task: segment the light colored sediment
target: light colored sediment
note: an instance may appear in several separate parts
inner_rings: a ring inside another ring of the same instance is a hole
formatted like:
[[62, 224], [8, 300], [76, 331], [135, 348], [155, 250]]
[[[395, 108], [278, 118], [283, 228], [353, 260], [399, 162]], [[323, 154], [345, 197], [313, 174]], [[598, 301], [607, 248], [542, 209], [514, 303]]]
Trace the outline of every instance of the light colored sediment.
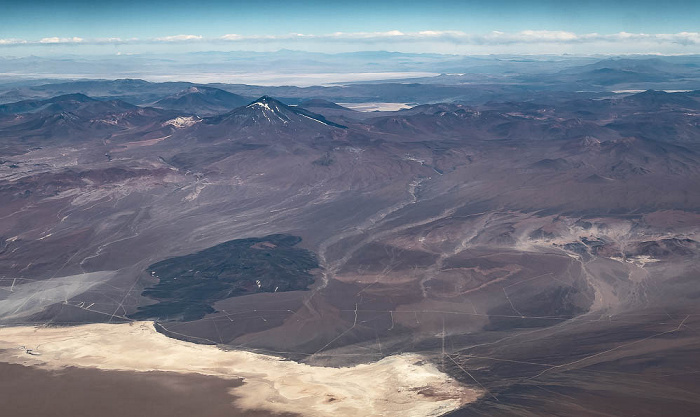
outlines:
[[21, 278], [17, 279], [5, 278], [1, 282], [4, 291], [0, 291], [0, 318], [7, 319], [26, 316], [42, 311], [47, 306], [71, 299], [89, 290], [94, 286], [113, 277], [115, 273], [114, 271], [99, 271], [68, 276], [57, 277], [41, 281], [31, 281], [27, 282]]
[[[161, 371], [210, 375], [226, 378], [243, 378], [245, 383], [231, 390], [235, 406], [241, 408], [297, 413], [306, 416], [438, 416], [477, 399], [480, 391], [461, 385], [416, 354], [407, 354], [391, 356], [374, 363], [343, 368], [317, 367], [265, 355], [242, 351], [225, 351], [213, 346], [199, 345], [169, 338], [155, 331], [151, 322], [138, 322], [126, 324], [92, 324], [73, 327], [48, 328], [44, 327], [0, 327], [0, 361], [58, 369], [70, 366], [108, 370]], [[41, 356], [29, 355], [25, 349], [32, 349]]]

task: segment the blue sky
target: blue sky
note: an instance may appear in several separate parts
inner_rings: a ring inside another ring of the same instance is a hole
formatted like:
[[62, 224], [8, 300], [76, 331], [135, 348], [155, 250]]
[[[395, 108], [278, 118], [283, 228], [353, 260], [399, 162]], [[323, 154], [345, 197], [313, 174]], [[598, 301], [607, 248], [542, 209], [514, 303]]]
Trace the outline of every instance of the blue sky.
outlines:
[[621, 0], [533, 1], [498, 0], [388, 1], [297, 1], [293, 0], [225, 1], [131, 1], [0, 1], [0, 55], [14, 55], [62, 53], [141, 53], [213, 50], [272, 50], [284, 48], [327, 52], [378, 49], [418, 52], [486, 53], [489, 49], [510, 53], [548, 53], [641, 52], [700, 53], [700, 0], [634, 1]]

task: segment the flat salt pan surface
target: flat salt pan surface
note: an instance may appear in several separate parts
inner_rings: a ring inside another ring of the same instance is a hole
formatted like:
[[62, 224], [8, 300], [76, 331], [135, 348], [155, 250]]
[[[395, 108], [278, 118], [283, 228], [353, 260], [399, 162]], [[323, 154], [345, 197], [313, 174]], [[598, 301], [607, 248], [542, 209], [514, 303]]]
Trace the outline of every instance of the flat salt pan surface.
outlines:
[[[151, 322], [136, 322], [124, 324], [91, 324], [74, 327], [42, 328], [28, 326], [0, 328], [0, 361], [50, 369], [77, 367], [129, 371], [162, 371], [189, 374], [195, 373], [229, 379], [243, 379], [244, 385], [230, 389], [234, 407], [241, 409], [296, 413], [308, 416], [438, 416], [458, 408], [477, 399], [481, 392], [458, 383], [416, 354], [407, 354], [391, 356], [374, 363], [343, 368], [317, 367], [265, 355], [242, 351], [225, 351], [213, 346], [199, 345], [169, 338], [157, 332]], [[33, 355], [26, 352], [31, 348]]]
[[365, 103], [338, 103], [338, 105], [354, 110], [362, 112], [387, 111], [396, 111], [409, 108], [412, 106], [408, 103], [384, 102], [367, 102]]
[[95, 272], [53, 278], [41, 281], [33, 281], [27, 282], [22, 278], [17, 279], [3, 278], [0, 294], [0, 317], [5, 319], [26, 316], [42, 311], [47, 306], [64, 301], [66, 302], [72, 298], [85, 292], [97, 284], [107, 281], [114, 276], [115, 271], [99, 271]]

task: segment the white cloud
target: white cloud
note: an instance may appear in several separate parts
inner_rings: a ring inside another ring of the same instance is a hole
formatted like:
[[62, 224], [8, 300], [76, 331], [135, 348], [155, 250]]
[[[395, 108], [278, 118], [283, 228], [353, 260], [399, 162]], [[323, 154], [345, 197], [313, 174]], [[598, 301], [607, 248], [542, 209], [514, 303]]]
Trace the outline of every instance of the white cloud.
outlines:
[[572, 32], [560, 31], [532, 30], [525, 30], [525, 31], [514, 33], [506, 33], [495, 31], [481, 37], [474, 38], [479, 42], [499, 44], [506, 43], [517, 43], [564, 42], [571, 42], [580, 41], [584, 39], [590, 39], [591, 34], [580, 36]]
[[96, 43], [113, 43], [117, 44], [125, 42], [120, 38], [118, 37], [111, 37], [109, 38], [98, 38], [94, 39], [95, 44]]
[[629, 53], [669, 51], [673, 52], [700, 53], [700, 32], [684, 32], [665, 34], [636, 33], [622, 32], [611, 34], [587, 33], [581, 34], [565, 31], [529, 30], [517, 32], [495, 31], [483, 34], [476, 34], [452, 30], [428, 30], [416, 32], [404, 32], [396, 30], [377, 32], [338, 32], [326, 34], [292, 33], [277, 35], [253, 35], [227, 34], [217, 37], [206, 37], [199, 35], [183, 34], [144, 39], [134, 38], [103, 38], [85, 39], [78, 37], [47, 37], [39, 40], [9, 39], [0, 39], [0, 47], [43, 45], [141, 45], [191, 43], [210, 46], [230, 44], [242, 48], [255, 49], [258, 45], [262, 48], [296, 47], [301, 49], [308, 48], [323, 48], [323, 44], [332, 44], [334, 49], [341, 46], [346, 50], [365, 50], [378, 49], [391, 50], [410, 49], [414, 51], [441, 51], [467, 53], [474, 51], [501, 50], [517, 53], [532, 53], [575, 52], [580, 51]]
[[689, 45], [700, 45], [700, 33], [690, 32], [683, 32], [675, 34], [651, 34], [622, 32], [615, 34], [604, 35], [596, 33], [578, 34], [566, 31], [528, 30], [510, 33], [495, 31], [485, 34], [471, 34], [460, 31], [425, 31], [406, 33], [396, 30], [382, 32], [339, 32], [319, 35], [294, 33], [282, 35], [250, 35], [228, 34], [218, 38], [216, 40], [236, 42], [263, 42], [293, 40], [335, 41], [362, 42], [407, 42], [438, 41], [469, 45], [495, 45], [551, 43], [556, 44], [568, 44], [606, 42], [620, 43], [649, 42]]
[[28, 41], [21, 39], [17, 39], [11, 38], [9, 39], [0, 39], [0, 45], [11, 45], [26, 44], [27, 42]]
[[234, 41], [244, 39], [245, 37], [241, 35], [235, 34], [227, 34], [220, 37], [221, 40], [227, 40]]
[[76, 43], [80, 43], [84, 41], [85, 40], [79, 37], [64, 38], [56, 37], [48, 37], [46, 38], [42, 38], [42, 39], [38, 41], [38, 43], [43, 44], [59, 44]]
[[176, 35], [172, 36], [168, 36], [155, 38], [154, 40], [160, 42], [174, 42], [191, 41], [202, 40], [204, 36], [196, 35]]
[[316, 36], [314, 37], [320, 39], [327, 38], [352, 39], [375, 39], [380, 38], [395, 39], [408, 36], [406, 34], [397, 30], [390, 30], [392, 31], [380, 32], [352, 32], [348, 33], [342, 32], [337, 32], [330, 35], [324, 35]]
[[700, 33], [694, 32], [681, 32], [676, 34], [659, 34], [655, 36], [660, 40], [665, 40], [684, 45], [700, 45]]

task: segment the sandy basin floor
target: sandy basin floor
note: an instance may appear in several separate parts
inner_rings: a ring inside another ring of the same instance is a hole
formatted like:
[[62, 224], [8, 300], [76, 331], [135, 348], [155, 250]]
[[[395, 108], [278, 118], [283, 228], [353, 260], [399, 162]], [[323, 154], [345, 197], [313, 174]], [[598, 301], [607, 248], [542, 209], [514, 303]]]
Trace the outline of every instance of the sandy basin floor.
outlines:
[[[438, 416], [474, 400], [480, 395], [479, 391], [460, 384], [417, 355], [409, 354], [388, 357], [378, 362], [343, 368], [316, 367], [265, 355], [241, 351], [223, 351], [214, 346], [199, 345], [169, 338], [155, 331], [151, 321], [123, 324], [92, 324], [73, 327], [0, 327], [0, 361], [55, 370], [73, 367], [120, 371], [155, 371], [207, 375], [225, 379], [242, 379], [244, 384], [230, 388], [232, 409], [263, 410], [278, 413], [288, 412], [308, 416]], [[25, 349], [33, 349], [41, 356], [28, 355]]]
[[71, 367], [58, 370], [49, 370], [13, 364], [0, 363], [0, 401], [3, 416], [20, 417], [54, 417], [59, 416], [82, 417], [114, 417], [137, 416], [160, 417], [190, 417], [194, 416], [217, 417], [300, 417], [294, 414], [279, 414], [261, 410], [244, 411], [234, 406], [229, 392], [230, 388], [241, 385], [242, 381], [195, 374], [182, 374], [162, 372], [106, 371], [96, 369]]

